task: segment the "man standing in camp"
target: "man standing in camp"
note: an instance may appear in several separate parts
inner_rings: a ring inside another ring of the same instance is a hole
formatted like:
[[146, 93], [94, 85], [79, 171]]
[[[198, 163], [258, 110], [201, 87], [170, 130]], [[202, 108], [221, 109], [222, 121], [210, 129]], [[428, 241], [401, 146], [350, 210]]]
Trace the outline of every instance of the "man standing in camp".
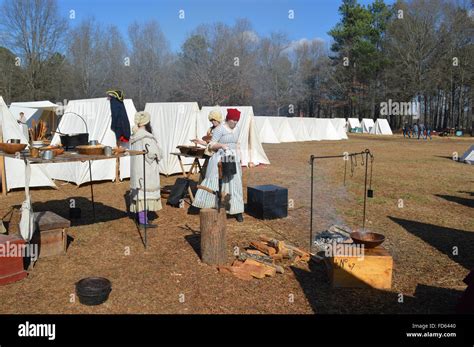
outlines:
[[124, 95], [123, 91], [119, 90], [109, 90], [107, 92], [108, 100], [110, 100], [111, 110], [111, 129], [115, 134], [116, 138], [117, 148], [121, 148], [123, 144], [128, 143], [131, 135], [130, 129], [130, 125], [129, 121], [124, 104]]

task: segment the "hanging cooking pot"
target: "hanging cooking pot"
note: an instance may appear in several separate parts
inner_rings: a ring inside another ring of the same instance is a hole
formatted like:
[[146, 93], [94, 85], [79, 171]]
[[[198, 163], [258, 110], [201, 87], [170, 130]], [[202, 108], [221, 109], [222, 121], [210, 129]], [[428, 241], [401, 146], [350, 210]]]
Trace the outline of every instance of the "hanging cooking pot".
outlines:
[[83, 118], [83, 117], [76, 113], [72, 112], [65, 112], [61, 117], [67, 114], [72, 114], [78, 116], [84, 123], [86, 129], [86, 133], [64, 134], [59, 131], [59, 126], [57, 132], [60, 136], [61, 143], [66, 151], [73, 149], [77, 146], [82, 145], [88, 145], [89, 139], [87, 124]]
[[236, 160], [235, 155], [231, 154], [224, 154], [222, 157], [221, 161], [222, 169], [222, 174], [223, 178], [233, 178], [231, 177], [237, 173], [237, 171]]

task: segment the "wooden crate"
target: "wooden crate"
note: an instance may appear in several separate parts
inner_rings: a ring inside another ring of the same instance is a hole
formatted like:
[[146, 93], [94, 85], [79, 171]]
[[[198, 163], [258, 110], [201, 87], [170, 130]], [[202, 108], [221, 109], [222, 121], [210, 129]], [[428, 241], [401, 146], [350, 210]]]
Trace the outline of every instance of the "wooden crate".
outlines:
[[371, 287], [379, 289], [390, 289], [392, 282], [393, 258], [383, 246], [378, 246], [371, 249], [365, 249], [363, 258], [359, 259], [355, 256], [338, 256], [326, 258], [326, 263], [330, 280], [333, 288], [340, 287], [345, 288], [354, 287], [358, 288], [363, 287]]
[[61, 255], [66, 253], [67, 243], [67, 229], [70, 225], [70, 221], [50, 211], [44, 212], [35, 212], [35, 219], [36, 229], [31, 242], [35, 244], [38, 244], [39, 258], [57, 255]]
[[14, 235], [0, 235], [0, 243], [1, 247], [0, 252], [0, 285], [6, 284], [21, 280], [27, 276], [27, 273], [24, 269], [24, 262], [22, 256], [8, 256], [9, 252], [8, 250], [11, 245], [16, 245], [13, 247], [20, 247], [21, 245], [25, 245], [25, 241], [18, 236]]

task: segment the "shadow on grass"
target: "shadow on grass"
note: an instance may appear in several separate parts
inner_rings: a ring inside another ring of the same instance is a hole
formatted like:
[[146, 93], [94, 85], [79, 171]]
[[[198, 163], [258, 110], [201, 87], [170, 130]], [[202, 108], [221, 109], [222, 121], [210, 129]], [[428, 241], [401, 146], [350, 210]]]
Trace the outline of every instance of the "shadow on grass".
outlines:
[[[466, 231], [452, 228], [448, 228], [416, 221], [407, 220], [389, 216], [390, 219], [401, 226], [410, 233], [418, 237], [438, 250], [446, 255], [451, 259], [469, 270], [471, 270], [474, 266], [474, 232]], [[453, 254], [454, 247], [457, 247], [458, 252]]]
[[455, 196], [447, 195], [435, 194], [435, 196], [442, 198], [449, 201], [469, 207], [473, 208], [474, 206], [474, 199], [467, 198]]
[[127, 217], [127, 212], [105, 205], [100, 202], [95, 201], [95, 220], [94, 218], [91, 200], [83, 197], [70, 197], [70, 198], [59, 200], [53, 200], [45, 202], [33, 202], [33, 210], [36, 212], [47, 211], [51, 211], [69, 220], [70, 199], [74, 199], [76, 207], [81, 209], [81, 218], [75, 219], [71, 219], [71, 226], [80, 226], [93, 224], [101, 222], [106, 222], [122, 218]]
[[418, 284], [416, 288], [414, 296], [387, 290], [381, 290], [369, 287], [361, 288], [333, 288], [330, 283], [324, 263], [309, 262], [309, 271], [292, 266], [291, 268], [305, 295], [314, 313], [321, 314], [400, 314], [455, 313], [455, 308], [463, 292], [451, 289]]

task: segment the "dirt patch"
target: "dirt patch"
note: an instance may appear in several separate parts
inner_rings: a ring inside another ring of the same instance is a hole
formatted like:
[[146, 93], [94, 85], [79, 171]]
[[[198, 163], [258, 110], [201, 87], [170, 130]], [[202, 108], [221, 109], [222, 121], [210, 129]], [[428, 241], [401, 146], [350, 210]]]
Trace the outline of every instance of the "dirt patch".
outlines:
[[[381, 137], [354, 135], [348, 140], [333, 142], [326, 141], [263, 145], [272, 164], [244, 170], [244, 192], [247, 185], [274, 184], [288, 188], [292, 205], [288, 218], [270, 221], [261, 221], [245, 214], [244, 224], [228, 219], [228, 251], [230, 263], [234, 246], [244, 247], [262, 233], [289, 241], [307, 250], [309, 241], [310, 172], [309, 155], [330, 155], [370, 148], [375, 155], [373, 188], [376, 196], [369, 200], [367, 221], [369, 228], [387, 235], [385, 245], [393, 255], [395, 263], [393, 289], [389, 291], [362, 289], [330, 289], [324, 265], [312, 263], [288, 269], [284, 275], [245, 282], [201, 263], [198, 256], [199, 240], [199, 216], [186, 215], [186, 210], [165, 206], [156, 222], [159, 228], [149, 232], [149, 249], [144, 250], [139, 232], [126, 212], [126, 196], [129, 186], [128, 181], [117, 183], [105, 182], [94, 185], [97, 219], [93, 222], [90, 204], [90, 187], [58, 183], [58, 189], [34, 189], [32, 193], [35, 210], [51, 210], [67, 218], [69, 197], [75, 197], [77, 206], [82, 208], [83, 219], [69, 230], [72, 241], [65, 256], [41, 259], [25, 280], [0, 288], [0, 313], [419, 313], [450, 313], [464, 287], [462, 280], [474, 264], [474, 223], [472, 219], [473, 167], [449, 160], [454, 150], [461, 154], [472, 143], [464, 139], [436, 138], [431, 141], [404, 140], [401, 136]], [[314, 230], [319, 231], [334, 223], [345, 223], [352, 227], [360, 227], [362, 220], [363, 169], [359, 166], [343, 187], [344, 164], [342, 160], [316, 161], [315, 212]], [[103, 276], [112, 280], [113, 290], [108, 301], [99, 307], [87, 307], [73, 301], [74, 283], [85, 276]], [[0, 200], [0, 214], [5, 216], [12, 207], [20, 205], [24, 198], [23, 191], [15, 191]], [[11, 230], [16, 230], [20, 213], [14, 212], [10, 224]], [[162, 177], [162, 185], [172, 184], [177, 177]], [[399, 199], [403, 199], [403, 208], [398, 207]], [[457, 247], [457, 255], [453, 254], [453, 247]], [[403, 293], [403, 303], [398, 302]]]

